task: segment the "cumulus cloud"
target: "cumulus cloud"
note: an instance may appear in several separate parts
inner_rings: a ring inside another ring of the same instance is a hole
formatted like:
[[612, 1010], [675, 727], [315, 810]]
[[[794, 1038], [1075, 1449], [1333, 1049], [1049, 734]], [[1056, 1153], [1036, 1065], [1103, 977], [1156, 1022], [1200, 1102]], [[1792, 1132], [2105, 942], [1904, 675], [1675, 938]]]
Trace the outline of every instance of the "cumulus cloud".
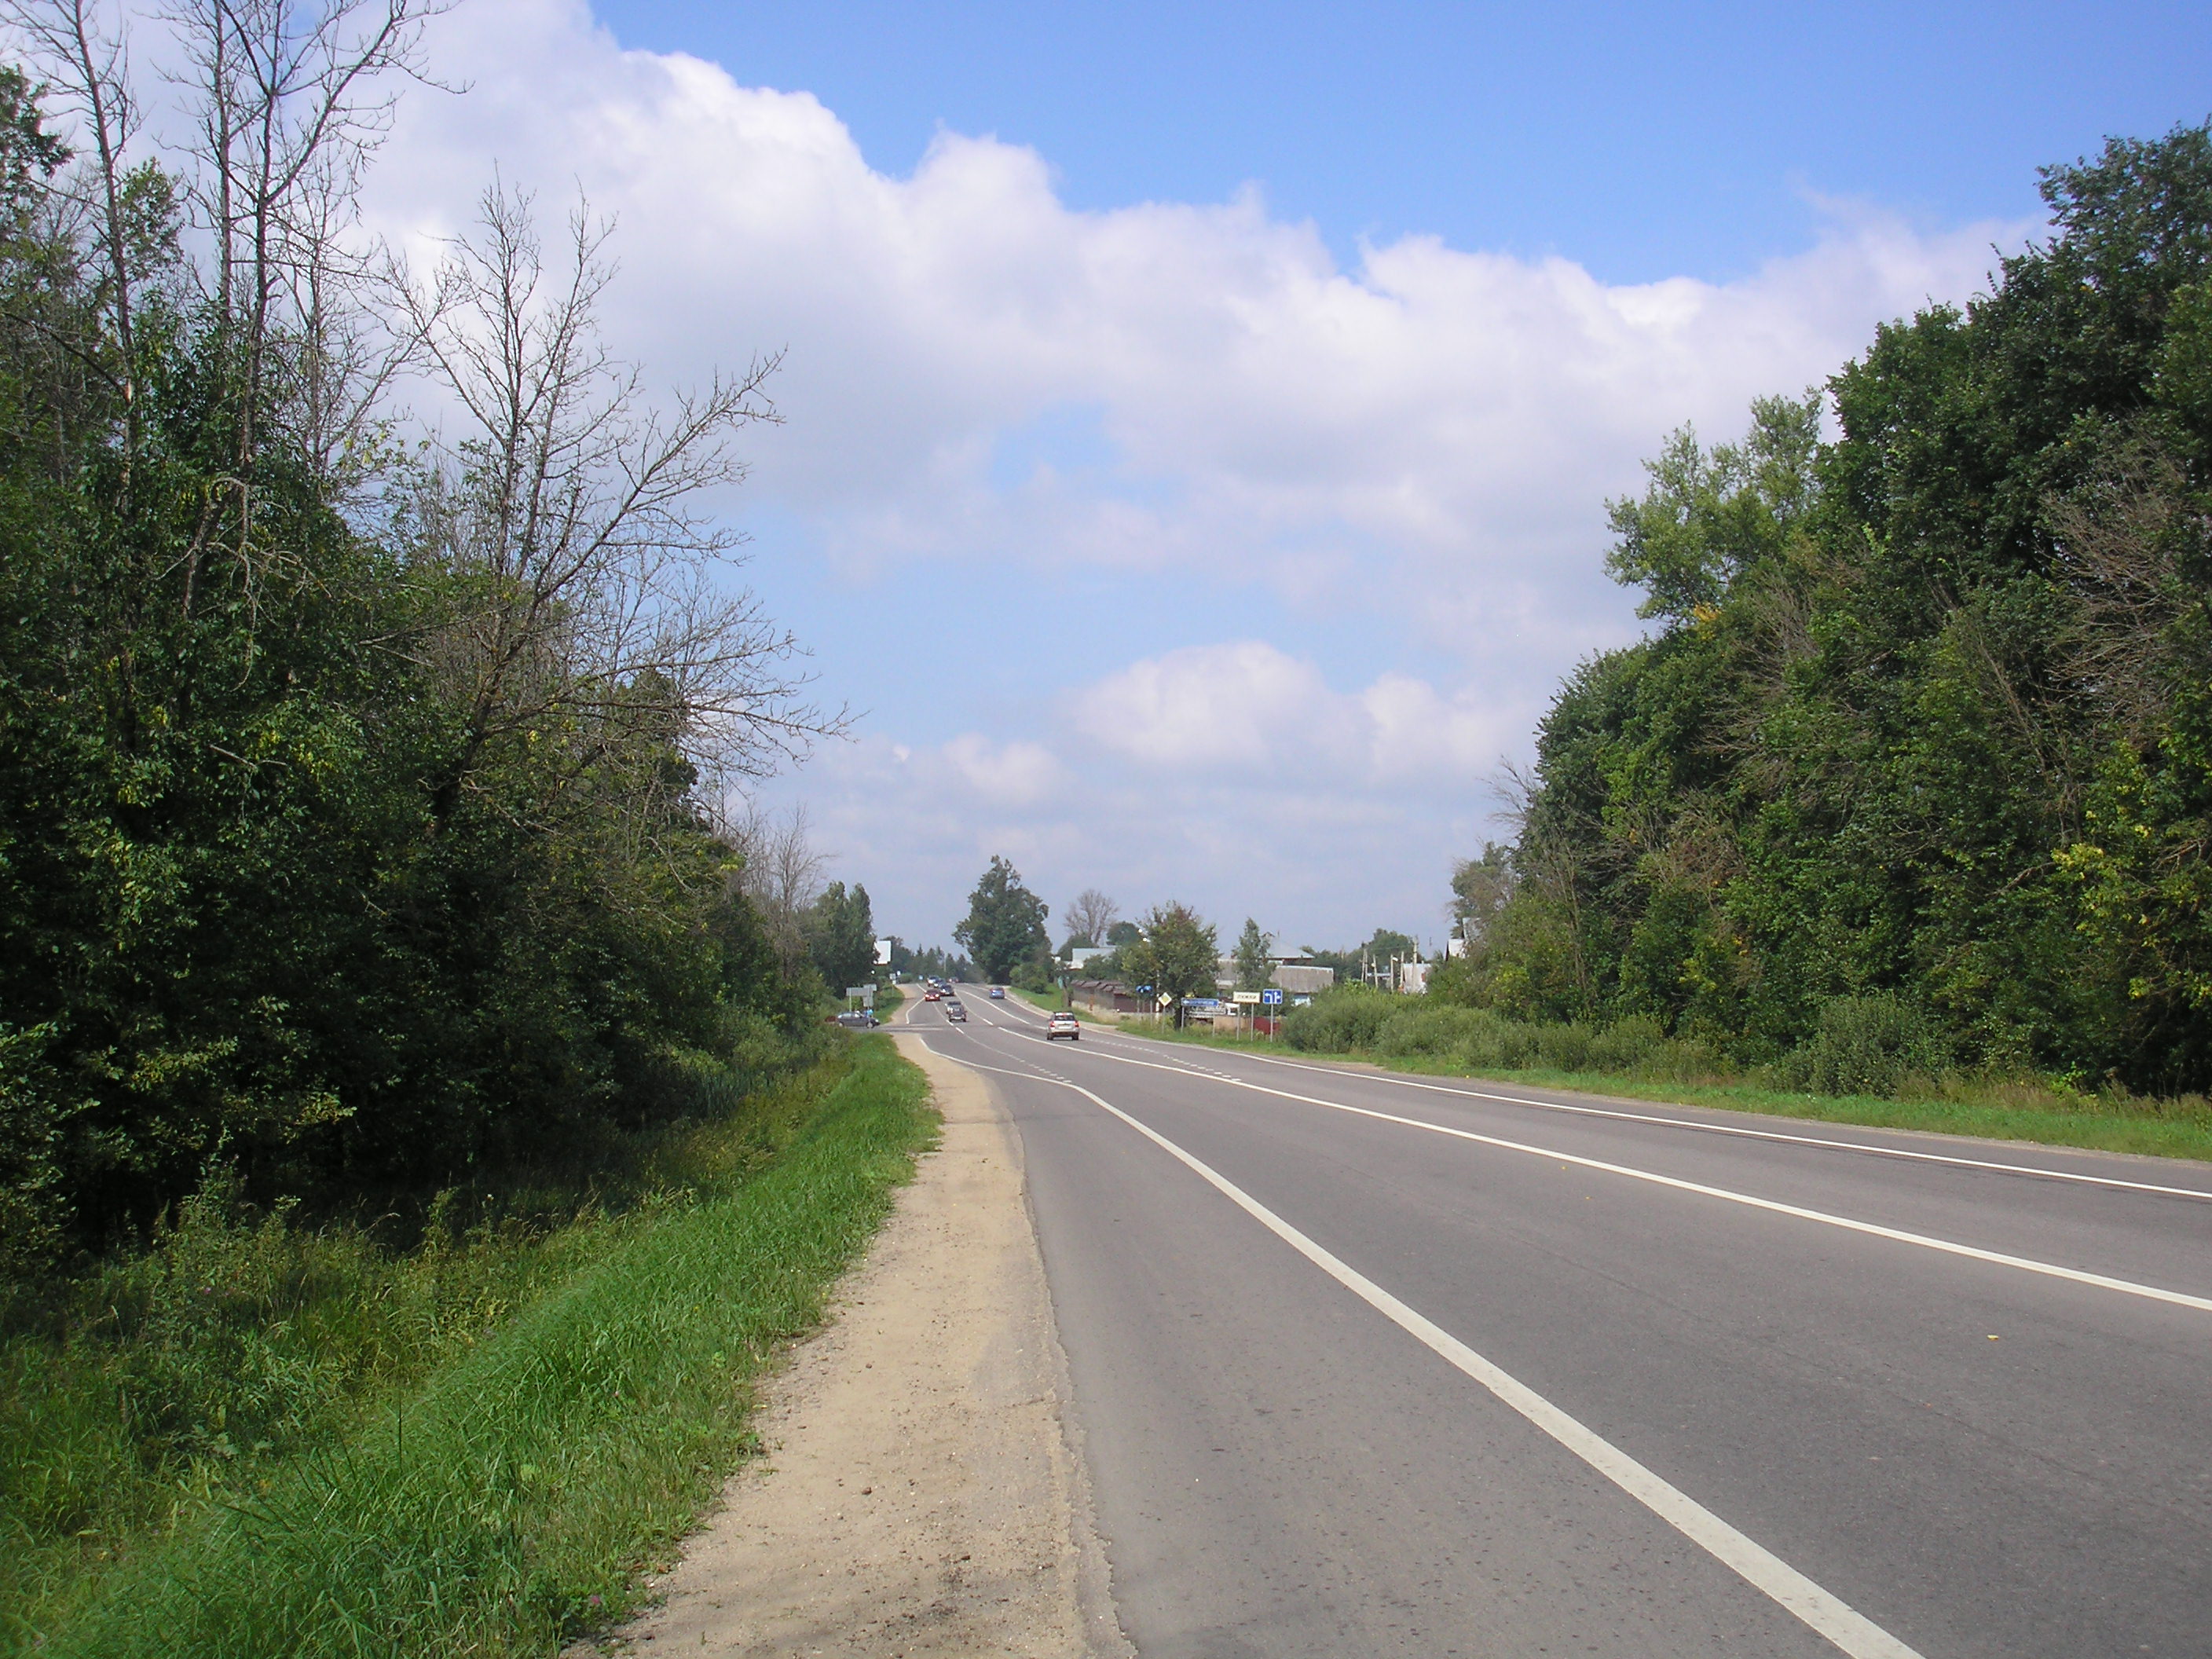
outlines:
[[1298, 780], [1349, 790], [1418, 784], [1426, 790], [1478, 788], [1521, 733], [1495, 707], [1466, 694], [1449, 699], [1425, 680], [1392, 672], [1355, 693], [1334, 690], [1318, 666], [1259, 640], [1183, 649], [1137, 662], [1070, 696], [1073, 726], [1103, 750], [1142, 767], [1175, 773]]
[[[787, 424], [751, 437], [748, 510], [770, 509], [810, 554], [849, 575], [954, 556], [1000, 579], [958, 622], [1030, 670], [1022, 707], [1062, 710], [1047, 732], [976, 716], [957, 738], [907, 729], [823, 757], [805, 786], [856, 860], [903, 849], [916, 930], [946, 928], [958, 907], [921, 846], [957, 863], [990, 836], [1042, 862], [1042, 882], [1204, 892], [1175, 870], [1206, 870], [1234, 908], [1307, 882], [1318, 932], [1440, 887], [1449, 850], [1479, 836], [1482, 776], [1525, 742], [1550, 688], [1578, 656], [1632, 635], [1632, 603], [1602, 578], [1603, 498], [1639, 486], [1638, 459], [1683, 420], [1729, 434], [1753, 396], [1816, 384], [1864, 344], [1877, 321], [1972, 292], [2020, 224], [1922, 231], [1868, 207], [1829, 204], [1816, 240], [1735, 281], [1605, 284], [1569, 258], [1520, 259], [1416, 236], [1368, 247], [1346, 269], [1312, 226], [1274, 218], [1261, 195], [1078, 212], [1059, 200], [1046, 157], [989, 137], [944, 133], [907, 177], [872, 169], [836, 113], [805, 91], [752, 88], [696, 58], [624, 50], [578, 0], [473, 0], [435, 25], [435, 59], [466, 95], [410, 94], [367, 204], [374, 226], [424, 258], [465, 222], [495, 163], [556, 211], [578, 191], [620, 218], [623, 276], [610, 295], [614, 343], [665, 380], [787, 348], [775, 392]], [[1108, 657], [1074, 671], [1063, 613], [1023, 598], [1037, 576], [1176, 587], [1186, 648], [1143, 631], [1156, 612], [1126, 604]], [[1382, 835], [1406, 869], [1327, 899], [1285, 830], [1316, 856], [1346, 860]], [[1260, 592], [1306, 628], [1296, 651], [1239, 624], [1237, 592]], [[869, 871], [872, 890], [893, 896], [902, 877]], [[916, 657], [948, 643], [917, 623]]]
[[[828, 549], [851, 561], [956, 550], [1033, 562], [1078, 556], [1255, 571], [1293, 554], [1316, 603], [1401, 604], [1419, 591], [1429, 625], [1448, 630], [1480, 620], [1577, 634], [1559, 594], [1589, 586], [1598, 498], [1634, 482], [1636, 459], [1682, 419], [1731, 428], [1751, 396], [1815, 382], [1863, 343], [1872, 321], [1972, 289], [2016, 227], [1978, 226], [1925, 236], [1876, 213], [1834, 207], [1819, 243], [1737, 282], [1606, 286], [1569, 259], [1523, 260], [1413, 237], [1367, 250], [1357, 270], [1340, 270], [1314, 226], [1273, 220], [1256, 191], [1220, 204], [1149, 204], [1079, 213], [1058, 200], [1044, 157], [991, 138], [943, 134], [909, 178], [872, 171], [839, 118], [809, 94], [744, 88], [718, 66], [684, 56], [622, 50], [574, 0], [481, 0], [441, 23], [440, 56], [472, 84], [465, 98], [412, 97], [374, 187], [379, 223], [425, 250], [465, 220], [477, 176], [452, 158], [472, 154], [562, 200], [577, 189], [623, 219], [622, 334], [632, 350], [676, 370], [782, 344], [791, 354], [778, 388], [790, 425], [760, 442], [757, 489], [808, 515]], [[1114, 464], [1079, 489], [1049, 478], [1006, 489], [991, 475], [1002, 435], [1069, 405], [1095, 410]]]

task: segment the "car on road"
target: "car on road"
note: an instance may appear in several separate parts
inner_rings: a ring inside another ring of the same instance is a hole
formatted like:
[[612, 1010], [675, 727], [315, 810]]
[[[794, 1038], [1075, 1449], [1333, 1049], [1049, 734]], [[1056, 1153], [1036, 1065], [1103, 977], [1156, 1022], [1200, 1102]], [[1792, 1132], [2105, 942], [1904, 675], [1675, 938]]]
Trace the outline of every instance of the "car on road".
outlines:
[[858, 1010], [840, 1013], [836, 1018], [838, 1024], [851, 1029], [866, 1030], [877, 1027], [879, 1022], [874, 1013], [868, 1010]]
[[942, 994], [936, 988], [933, 987], [926, 991], [924, 998], [926, 1001], [934, 1002], [941, 1000]]
[[1004, 1000], [1006, 994], [1004, 988], [997, 986], [994, 986], [989, 988], [988, 996], [994, 1000]]
[[1048, 1021], [1046, 1036], [1048, 1041], [1064, 1036], [1071, 1040], [1080, 1041], [1080, 1025], [1077, 1017], [1070, 1011], [1053, 1013]]
[[947, 1020], [952, 1022], [964, 1023], [967, 1018], [964, 1009], [957, 1000], [945, 1004], [945, 1013]]

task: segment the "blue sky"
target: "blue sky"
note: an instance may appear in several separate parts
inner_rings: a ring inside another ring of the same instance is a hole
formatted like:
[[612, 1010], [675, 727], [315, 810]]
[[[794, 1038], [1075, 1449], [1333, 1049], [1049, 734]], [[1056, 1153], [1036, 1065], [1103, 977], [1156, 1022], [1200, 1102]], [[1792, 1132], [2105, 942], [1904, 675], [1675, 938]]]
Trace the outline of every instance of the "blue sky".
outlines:
[[607, 334], [658, 385], [781, 347], [781, 427], [746, 436], [753, 477], [724, 507], [756, 538], [745, 580], [811, 647], [823, 695], [866, 712], [853, 737], [764, 791], [769, 805], [806, 803], [840, 877], [867, 884], [886, 929], [942, 941], [989, 854], [1006, 851], [1054, 907], [1097, 884], [1130, 909], [1181, 897], [1234, 932], [1248, 913], [1290, 943], [1351, 942], [1382, 924], [1437, 938], [1450, 861], [1497, 833], [1495, 781], [1577, 660], [1634, 637], [1633, 600], [1602, 577], [1604, 498], [1638, 488], [1640, 461], [1680, 422], [1731, 436], [1751, 396], [1818, 383], [1891, 317], [1969, 295], [2039, 222], [2035, 168], [2212, 109], [2212, 30], [2181, 6], [1468, 7], [583, 5], [580, 0], [471, 0], [433, 31], [434, 61], [466, 95], [410, 94], [369, 196], [372, 223], [406, 245], [453, 228], [495, 166], [560, 202], [580, 188], [621, 222]]
[[1942, 224], [2033, 213], [2035, 167], [2094, 149], [2106, 133], [2148, 134], [2212, 112], [2212, 24], [2203, 4], [829, 4], [772, 0], [739, 6], [623, 0], [597, 9], [625, 44], [710, 57], [744, 83], [811, 90], [843, 119], [878, 169], [908, 172], [940, 127], [1035, 147], [1052, 164], [1070, 206], [1103, 209], [1148, 199], [1212, 202], [1257, 181], [1279, 216], [1313, 219], [1342, 256], [1360, 240], [1433, 233], [1462, 247], [1567, 255], [1608, 282], [1736, 275], [1804, 241], [1813, 227], [1806, 192], [1863, 198]]

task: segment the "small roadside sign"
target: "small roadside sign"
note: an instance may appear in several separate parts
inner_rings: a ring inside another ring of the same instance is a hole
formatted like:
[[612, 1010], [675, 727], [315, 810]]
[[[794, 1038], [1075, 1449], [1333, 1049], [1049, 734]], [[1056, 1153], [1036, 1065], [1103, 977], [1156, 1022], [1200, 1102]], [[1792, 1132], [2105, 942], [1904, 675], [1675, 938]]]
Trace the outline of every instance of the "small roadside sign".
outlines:
[[848, 1000], [856, 1000], [864, 1007], [873, 1009], [875, 998], [875, 987], [872, 984], [867, 986], [848, 987], [847, 992]]
[[1158, 1006], [1164, 1009], [1171, 1006], [1176, 1000], [1171, 994], [1163, 992], [1157, 996], [1157, 1003]]
[[1239, 1006], [1259, 1006], [1263, 1000], [1262, 994], [1258, 991], [1241, 991], [1233, 992], [1233, 1001]]
[[1259, 1000], [1264, 1006], [1280, 1006], [1284, 1000], [1284, 991], [1279, 988], [1267, 988], [1258, 994]]

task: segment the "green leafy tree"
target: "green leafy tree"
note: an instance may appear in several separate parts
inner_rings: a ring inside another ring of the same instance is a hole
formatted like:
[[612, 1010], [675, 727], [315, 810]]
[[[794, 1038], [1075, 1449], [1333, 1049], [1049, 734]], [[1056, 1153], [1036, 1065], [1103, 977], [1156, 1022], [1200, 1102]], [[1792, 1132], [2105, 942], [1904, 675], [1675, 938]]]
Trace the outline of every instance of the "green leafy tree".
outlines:
[[991, 982], [1011, 982], [1018, 968], [1028, 961], [1049, 953], [1049, 937], [1045, 926], [1049, 912], [1044, 902], [1024, 886], [1013, 866], [1002, 856], [994, 855], [971, 895], [968, 916], [954, 928], [954, 939], [968, 951], [978, 970]]
[[1238, 990], [1255, 991], [1263, 989], [1270, 983], [1273, 970], [1273, 937], [1261, 931], [1255, 921], [1248, 917], [1233, 954]]
[[814, 904], [809, 921], [810, 945], [817, 969], [832, 994], [841, 994], [848, 988], [872, 982], [875, 969], [875, 933], [866, 888], [857, 884], [848, 891], [842, 881], [833, 881]]
[[[1686, 429], [1667, 442], [1642, 500], [1612, 503], [1613, 574], [1644, 588], [1653, 636], [1589, 662], [1564, 684], [1540, 727], [1504, 898], [1491, 912], [1464, 993], [1501, 1010], [1547, 1019], [1645, 1016], [1756, 1060], [1814, 1052], [1869, 1008], [1956, 1064], [2118, 1078], [2137, 1090], [2185, 1091], [2212, 1085], [2212, 132], [2197, 125], [2153, 140], [2112, 139], [2096, 157], [2043, 172], [2051, 239], [2004, 260], [1989, 295], [1889, 325], [1826, 387], [1838, 430], [1821, 441], [1814, 399], [1761, 401], [1741, 441], [1704, 450]], [[1468, 915], [1488, 902], [1472, 887], [1456, 896]]]
[[1215, 989], [1219, 953], [1216, 929], [1182, 903], [1171, 902], [1153, 907], [1141, 920], [1142, 939], [1124, 948], [1125, 973], [1153, 988], [1155, 994], [1170, 996], [1176, 1025], [1183, 1024], [1182, 1000], [1202, 991], [1211, 994]]

